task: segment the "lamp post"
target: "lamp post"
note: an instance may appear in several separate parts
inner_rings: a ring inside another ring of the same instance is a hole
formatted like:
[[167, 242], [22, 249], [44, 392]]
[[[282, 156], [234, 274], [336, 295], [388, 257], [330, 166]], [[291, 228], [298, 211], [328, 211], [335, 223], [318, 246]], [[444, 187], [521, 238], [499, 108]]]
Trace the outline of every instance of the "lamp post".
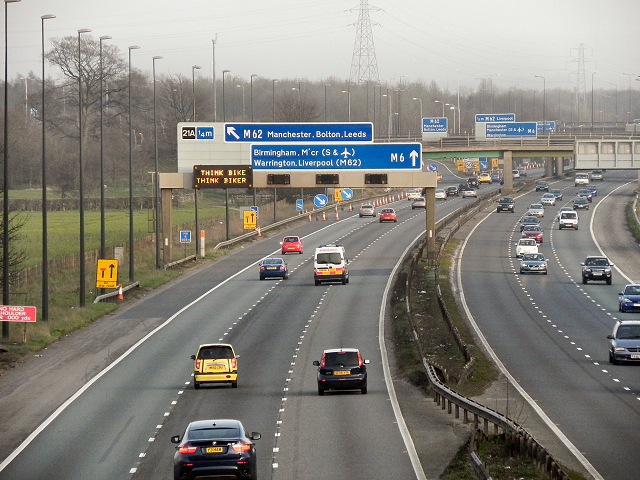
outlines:
[[493, 77], [495, 76], [499, 76], [499, 74], [484, 74], [485, 77], [490, 77], [490, 83], [491, 103], [491, 112], [489, 113], [494, 113], [494, 98], [493, 81]]
[[129, 279], [132, 283], [135, 277], [134, 272], [134, 226], [133, 193], [133, 139], [132, 118], [131, 95], [131, 51], [140, 48], [139, 46], [128, 46], [128, 95], [129, 137]]
[[442, 105], [442, 118], [446, 117], [445, 116], [445, 102], [437, 100], [434, 100], [434, 103], [441, 103]]
[[196, 122], [196, 108], [195, 89], [195, 70], [197, 70], [201, 69], [201, 66], [196, 65], [192, 65], [192, 96], [193, 118], [193, 122]]
[[[9, 265], [9, 188], [8, 178], [9, 174], [8, 167], [8, 103], [8, 71], [7, 64], [8, 60], [7, 35], [8, 24], [7, 19], [7, 4], [19, 2], [21, 0], [5, 0], [5, 51], [4, 74], [4, 139], [3, 158], [4, 156], [3, 171], [4, 175], [3, 180], [3, 275], [3, 305], [9, 305], [9, 276], [10, 272]], [[9, 322], [2, 322], [2, 335], [4, 339], [9, 337]]]
[[226, 120], [225, 99], [225, 74], [230, 72], [230, 70], [223, 70], [222, 73], [222, 80], [223, 91], [222, 100], [223, 118], [223, 122], [227, 121]]
[[155, 223], [156, 268], [158, 269], [162, 268], [160, 252], [161, 246], [160, 223], [160, 198], [159, 175], [158, 145], [157, 134], [157, 120], [156, 75], [156, 60], [162, 59], [162, 56], [153, 56], [152, 59], [153, 85], [153, 113], [154, 135], [154, 174], [155, 178], [154, 191]]
[[415, 101], [419, 101], [420, 107], [420, 117], [419, 121], [420, 131], [422, 132], [423, 112], [423, 103], [421, 98], [413, 97], [412, 100]]
[[301, 103], [301, 81], [302, 80], [298, 79], [298, 89], [297, 87], [298, 93], [298, 122], [302, 122]]
[[273, 79], [272, 82], [272, 100], [273, 98], [272, 105], [272, 117], [273, 115], [272, 121], [275, 122], [275, 84], [278, 80], [277, 79]]
[[593, 73], [592, 71], [592, 81], [591, 104], [592, 102], [591, 108], [592, 112], [591, 118], [592, 116], [591, 127], [591, 131], [593, 131], [594, 127], [594, 76], [597, 72], [598, 71], [594, 71]]
[[[300, 107], [299, 109], [300, 101], [300, 91], [298, 87], [292, 87], [291, 89], [295, 91], [297, 90], [298, 92], [298, 112], [300, 112]], [[298, 118], [300, 117], [298, 114]]]
[[616, 91], [615, 98], [615, 109], [614, 122], [618, 123], [617, 122], [618, 114], [618, 88], [617, 84], [613, 83], [610, 83], [610, 84], [615, 86], [615, 93]]
[[[447, 103], [443, 106], [449, 106], [450, 108], [450, 110], [452, 110], [456, 107], [452, 104]], [[453, 124], [453, 129], [455, 132], [455, 111], [454, 109]], [[449, 129], [449, 127], [447, 130], [447, 134]]]
[[[253, 77], [258, 76], [257, 74], [251, 74], [250, 77], [250, 99], [251, 117], [251, 121], [254, 122], [254, 118], [253, 101]], [[254, 204], [255, 206], [255, 201]]]
[[100, 248], [100, 258], [105, 259], [106, 251], [105, 245], [106, 239], [105, 208], [104, 175], [104, 151], [103, 130], [104, 126], [103, 103], [104, 93], [103, 89], [104, 83], [103, 74], [103, 41], [113, 38], [109, 36], [101, 36], [99, 39], [99, 52], [100, 74], [100, 223], [101, 227]]
[[537, 78], [542, 78], [543, 80], [543, 135], [546, 134], [546, 80], [544, 76], [536, 75], [534, 76]]
[[241, 85], [236, 85], [237, 88], [241, 88], [242, 90], [242, 115], [244, 121], [245, 113], [245, 87]]
[[628, 113], [627, 122], [631, 122], [631, 77], [633, 76], [637, 78], [638, 74], [632, 73], [624, 73], [622, 74], [628, 76]]
[[49, 14], [41, 16], [42, 58], [42, 99], [41, 104], [42, 140], [42, 238], [42, 320], [47, 322], [48, 318], [49, 303], [48, 296], [48, 242], [47, 235], [48, 231], [47, 220], [47, 182], [45, 152], [45, 52], [44, 21], [48, 19], [53, 19], [56, 15]]
[[330, 84], [325, 84], [324, 89], [324, 121], [326, 124], [327, 120], [327, 87], [329, 87], [332, 85]]
[[83, 168], [82, 121], [82, 81], [81, 58], [81, 34], [90, 32], [90, 29], [78, 29], [78, 86], [79, 136], [79, 205], [80, 227], [79, 241], [80, 245], [80, 307], [85, 307], [85, 224]]
[[348, 90], [342, 90], [342, 93], [347, 93], [348, 95], [348, 121], [351, 122], [351, 105], [350, 88], [350, 84], [348, 84], [347, 89]]

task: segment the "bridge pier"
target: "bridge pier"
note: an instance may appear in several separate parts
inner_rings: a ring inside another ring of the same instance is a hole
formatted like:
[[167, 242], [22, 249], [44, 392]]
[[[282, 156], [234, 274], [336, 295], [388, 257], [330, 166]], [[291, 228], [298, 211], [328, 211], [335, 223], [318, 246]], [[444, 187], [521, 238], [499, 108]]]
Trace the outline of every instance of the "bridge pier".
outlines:
[[545, 157], [544, 162], [544, 172], [545, 172], [544, 176], [547, 177], [552, 177], [553, 175], [554, 167], [554, 163], [557, 158], [558, 157]]
[[505, 150], [503, 154], [503, 170], [504, 180], [503, 191], [506, 193], [513, 191], [513, 167], [512, 150]]

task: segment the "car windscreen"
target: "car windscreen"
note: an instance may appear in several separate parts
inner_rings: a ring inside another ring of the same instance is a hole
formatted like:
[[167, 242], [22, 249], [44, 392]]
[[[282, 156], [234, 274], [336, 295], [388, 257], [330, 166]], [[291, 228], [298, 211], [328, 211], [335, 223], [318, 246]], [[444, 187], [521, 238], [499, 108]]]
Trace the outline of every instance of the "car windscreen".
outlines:
[[283, 242], [285, 243], [289, 243], [298, 242], [298, 237], [286, 237]]
[[342, 260], [342, 255], [338, 252], [332, 252], [330, 253], [321, 253], [317, 254], [316, 259], [316, 264], [339, 264]]
[[325, 354], [325, 367], [339, 366], [359, 365], [358, 354], [357, 352], [330, 352]]
[[233, 358], [233, 353], [231, 348], [222, 346], [216, 346], [212, 347], [207, 347], [199, 350], [197, 358], [202, 359], [228, 359]]
[[622, 325], [618, 328], [616, 338], [621, 339], [640, 339], [640, 325]]
[[241, 433], [239, 428], [206, 428], [194, 429], [189, 432], [189, 440], [220, 439], [226, 439], [239, 438]]
[[283, 260], [278, 258], [273, 258], [271, 259], [266, 259], [262, 262], [264, 266], [265, 265], [279, 265], [283, 263]]

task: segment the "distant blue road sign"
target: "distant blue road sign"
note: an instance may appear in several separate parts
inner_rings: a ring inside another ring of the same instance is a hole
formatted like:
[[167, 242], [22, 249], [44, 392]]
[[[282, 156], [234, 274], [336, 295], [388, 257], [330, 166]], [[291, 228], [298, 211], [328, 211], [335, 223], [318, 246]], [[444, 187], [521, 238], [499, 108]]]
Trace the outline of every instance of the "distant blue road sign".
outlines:
[[434, 118], [422, 118], [422, 133], [448, 133], [448, 119], [445, 117], [436, 117]]
[[486, 123], [486, 138], [520, 137], [537, 137], [537, 126], [535, 122], [512, 122], [510, 123]]
[[487, 170], [489, 169], [488, 162], [486, 157], [480, 157], [479, 160], [479, 166], [481, 170]]
[[538, 133], [546, 134], [547, 133], [555, 133], [556, 129], [556, 122], [554, 121], [548, 121], [544, 122], [537, 122], [537, 129]]
[[298, 211], [302, 211], [303, 209], [303, 200], [301, 199], [296, 199], [296, 210]]
[[328, 203], [328, 199], [326, 195], [322, 194], [317, 194], [314, 198], [314, 205], [317, 207], [323, 207], [327, 205]]
[[501, 122], [515, 122], [515, 114], [511, 113], [506, 113], [502, 114], [475, 114], [475, 122], [478, 123]]
[[180, 243], [191, 243], [191, 231], [180, 231]]
[[348, 123], [303, 123], [267, 124], [245, 123], [225, 123], [224, 129], [225, 137], [225, 142], [271, 143], [276, 142], [304, 142], [308, 143], [319, 142], [373, 142], [373, 123]]
[[346, 201], [351, 200], [353, 197], [353, 192], [351, 189], [347, 188], [343, 188], [340, 193], [341, 198]]
[[428, 170], [431, 172], [436, 172], [438, 168], [437, 164], [434, 163], [429, 165]]
[[254, 170], [371, 170], [402, 170], [421, 170], [422, 145], [418, 143], [403, 144], [397, 143], [387, 143], [383, 144], [345, 144], [332, 146], [322, 145], [275, 144], [269, 145], [251, 145], [251, 159]]

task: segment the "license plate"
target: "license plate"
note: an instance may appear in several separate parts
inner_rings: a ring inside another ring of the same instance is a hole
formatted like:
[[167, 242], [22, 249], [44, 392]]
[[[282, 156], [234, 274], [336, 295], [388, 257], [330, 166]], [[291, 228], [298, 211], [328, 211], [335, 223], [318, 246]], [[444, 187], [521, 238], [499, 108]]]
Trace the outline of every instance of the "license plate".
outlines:
[[600, 276], [604, 273], [600, 272], [593, 272], [593, 275], [596, 276]]
[[223, 447], [219, 446], [215, 446], [217, 447], [208, 447], [205, 449], [206, 453], [222, 453], [223, 451]]
[[208, 364], [206, 366], [209, 371], [223, 371], [225, 370], [225, 366], [220, 364]]
[[352, 372], [348, 371], [334, 371], [334, 375], [348, 375]]
[[267, 270], [275, 270], [278, 268], [276, 267], [267, 267]]
[[630, 358], [633, 359], [640, 359], [640, 355], [636, 354], [632, 354], [631, 356], [630, 354]]

